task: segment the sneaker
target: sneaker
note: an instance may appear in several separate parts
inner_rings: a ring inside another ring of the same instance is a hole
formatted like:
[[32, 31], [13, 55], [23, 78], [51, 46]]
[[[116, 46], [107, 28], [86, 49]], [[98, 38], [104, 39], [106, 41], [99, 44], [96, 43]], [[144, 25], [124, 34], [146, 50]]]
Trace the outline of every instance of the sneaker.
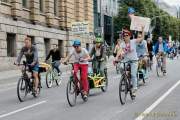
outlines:
[[87, 91], [86, 93], [84, 90], [83, 95], [82, 97], [84, 101], [85, 103], [88, 99]]
[[84, 102], [87, 102], [88, 98], [89, 97], [85, 94], [84, 93], [83, 98]]

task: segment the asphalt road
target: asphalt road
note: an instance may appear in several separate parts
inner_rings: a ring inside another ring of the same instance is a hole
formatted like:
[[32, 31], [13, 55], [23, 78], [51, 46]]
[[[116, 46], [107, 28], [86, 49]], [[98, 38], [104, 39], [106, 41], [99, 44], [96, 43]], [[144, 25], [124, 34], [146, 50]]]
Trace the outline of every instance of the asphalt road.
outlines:
[[84, 103], [80, 97], [78, 98], [76, 107], [69, 107], [66, 98], [66, 84], [68, 80], [69, 74], [63, 73], [63, 81], [60, 87], [53, 86], [53, 88], [47, 89], [43, 81], [43, 88], [41, 92], [41, 96], [34, 99], [30, 94], [26, 101], [22, 103], [18, 102], [16, 91], [16, 81], [17, 77], [7, 81], [15, 81], [9, 83], [0, 85], [0, 120], [72, 120], [70, 119], [77, 120], [143, 120], [180, 120], [180, 93], [179, 95], [180, 87], [180, 71], [179, 73], [180, 65], [180, 60], [168, 60], [167, 71], [167, 76], [158, 78], [155, 72], [155, 68], [150, 74], [150, 76], [145, 86], [141, 86], [138, 90], [136, 99], [133, 102], [129, 97], [126, 104], [122, 106], [120, 103], [118, 93], [118, 88], [120, 79], [120, 75], [117, 75], [115, 71], [115, 67], [109, 66], [108, 72], [109, 78], [109, 83], [108, 90], [105, 94], [99, 89], [95, 89], [90, 91], [90, 96], [88, 102]]

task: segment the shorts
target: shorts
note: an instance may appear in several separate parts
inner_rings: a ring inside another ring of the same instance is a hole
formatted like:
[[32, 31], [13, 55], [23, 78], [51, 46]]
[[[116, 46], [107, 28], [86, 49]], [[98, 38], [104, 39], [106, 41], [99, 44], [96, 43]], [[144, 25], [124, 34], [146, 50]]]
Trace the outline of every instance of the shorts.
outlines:
[[39, 64], [34, 65], [36, 66], [30, 67], [30, 69], [33, 73], [34, 72], [38, 73], [39, 71]]

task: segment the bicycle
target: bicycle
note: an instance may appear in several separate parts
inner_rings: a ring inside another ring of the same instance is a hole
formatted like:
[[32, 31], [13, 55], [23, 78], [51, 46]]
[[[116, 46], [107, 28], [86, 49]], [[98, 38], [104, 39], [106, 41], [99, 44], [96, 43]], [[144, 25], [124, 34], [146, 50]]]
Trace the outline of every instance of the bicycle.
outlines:
[[117, 63], [115, 64], [116, 68], [116, 73], [119, 74], [120, 72], [120, 67], [121, 67], [119, 63]]
[[31, 72], [29, 68], [30, 64], [28, 64], [24, 61], [23, 60], [23, 64], [18, 64], [21, 66], [23, 66], [22, 71], [22, 76], [19, 78], [17, 86], [17, 95], [20, 102], [24, 102], [26, 98], [27, 94], [32, 93], [32, 94], [35, 98], [39, 96], [40, 95], [41, 87], [41, 81], [40, 72], [43, 72], [44, 71], [43, 68], [41, 68], [38, 75], [39, 79], [39, 83], [38, 87], [37, 94], [34, 93], [35, 89], [34, 91], [35, 82], [34, 84], [34, 79], [32, 75], [32, 70]]
[[58, 87], [61, 83], [62, 81], [61, 77], [62, 73], [61, 70], [59, 74], [58, 72], [54, 66], [55, 62], [51, 62], [51, 64], [48, 68], [48, 70], [46, 74], [46, 84], [48, 88], [51, 88], [54, 82], [56, 82], [56, 84]]
[[[77, 79], [74, 78], [74, 63], [69, 63], [67, 64], [71, 64], [72, 68], [70, 78], [67, 84], [66, 91], [67, 100], [70, 106], [72, 107], [76, 105], [77, 96], [80, 94], [81, 94], [81, 96], [84, 102], [86, 102], [86, 99], [83, 98], [83, 92], [81, 82], [79, 78]], [[72, 101], [70, 96], [72, 95], [72, 99], [73, 99]], [[80, 71], [81, 73], [81, 70]]]
[[163, 53], [159, 53], [158, 55], [159, 57], [157, 59], [156, 72], [158, 77], [162, 76], [161, 75], [165, 76], [165, 73], [163, 69], [163, 56], [164, 54]]
[[151, 55], [153, 59], [153, 53], [151, 52], [149, 52], [148, 60], [147, 61], [147, 65], [148, 71], [152, 71], [153, 62], [154, 61], [150, 59]]
[[[102, 92], [106, 92], [108, 87], [108, 81], [107, 68], [104, 69], [104, 71], [101, 71], [105, 73], [104, 74], [103, 76], [101, 72], [100, 70], [100, 66], [102, 61], [98, 60], [98, 66], [97, 64], [98, 68], [97, 66], [96, 71], [93, 71], [93, 74], [89, 74], [88, 77], [90, 89], [97, 88], [101, 88]], [[91, 60], [90, 62], [92, 62]]]
[[145, 64], [143, 58], [147, 56], [148, 58], [148, 55], [144, 55], [146, 56], [140, 56], [138, 62], [138, 70], [137, 74], [138, 82], [138, 84], [140, 80], [142, 80], [144, 85], [145, 83], [145, 72], [146, 72], [145, 68]]
[[[125, 61], [127, 62], [121, 61], [117, 61], [115, 62], [119, 62], [123, 64], [123, 68], [121, 68], [121, 79], [119, 85], [119, 96], [121, 104], [124, 105], [126, 102], [128, 92], [129, 94], [130, 92], [130, 96], [133, 101], [135, 98], [135, 97], [132, 92], [132, 89], [133, 85], [132, 87], [131, 76], [131, 66], [130, 64], [134, 62], [137, 62], [137, 60], [133, 60], [131, 61]], [[124, 97], [123, 95], [124, 93]]]

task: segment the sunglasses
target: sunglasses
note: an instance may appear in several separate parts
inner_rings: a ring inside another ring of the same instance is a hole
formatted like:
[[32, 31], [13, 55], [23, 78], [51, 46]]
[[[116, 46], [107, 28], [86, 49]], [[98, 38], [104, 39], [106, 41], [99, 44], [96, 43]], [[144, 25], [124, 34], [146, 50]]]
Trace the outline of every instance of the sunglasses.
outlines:
[[126, 34], [122, 37], [128, 37], [130, 35]]
[[74, 48], [79, 48], [79, 46], [74, 46]]

